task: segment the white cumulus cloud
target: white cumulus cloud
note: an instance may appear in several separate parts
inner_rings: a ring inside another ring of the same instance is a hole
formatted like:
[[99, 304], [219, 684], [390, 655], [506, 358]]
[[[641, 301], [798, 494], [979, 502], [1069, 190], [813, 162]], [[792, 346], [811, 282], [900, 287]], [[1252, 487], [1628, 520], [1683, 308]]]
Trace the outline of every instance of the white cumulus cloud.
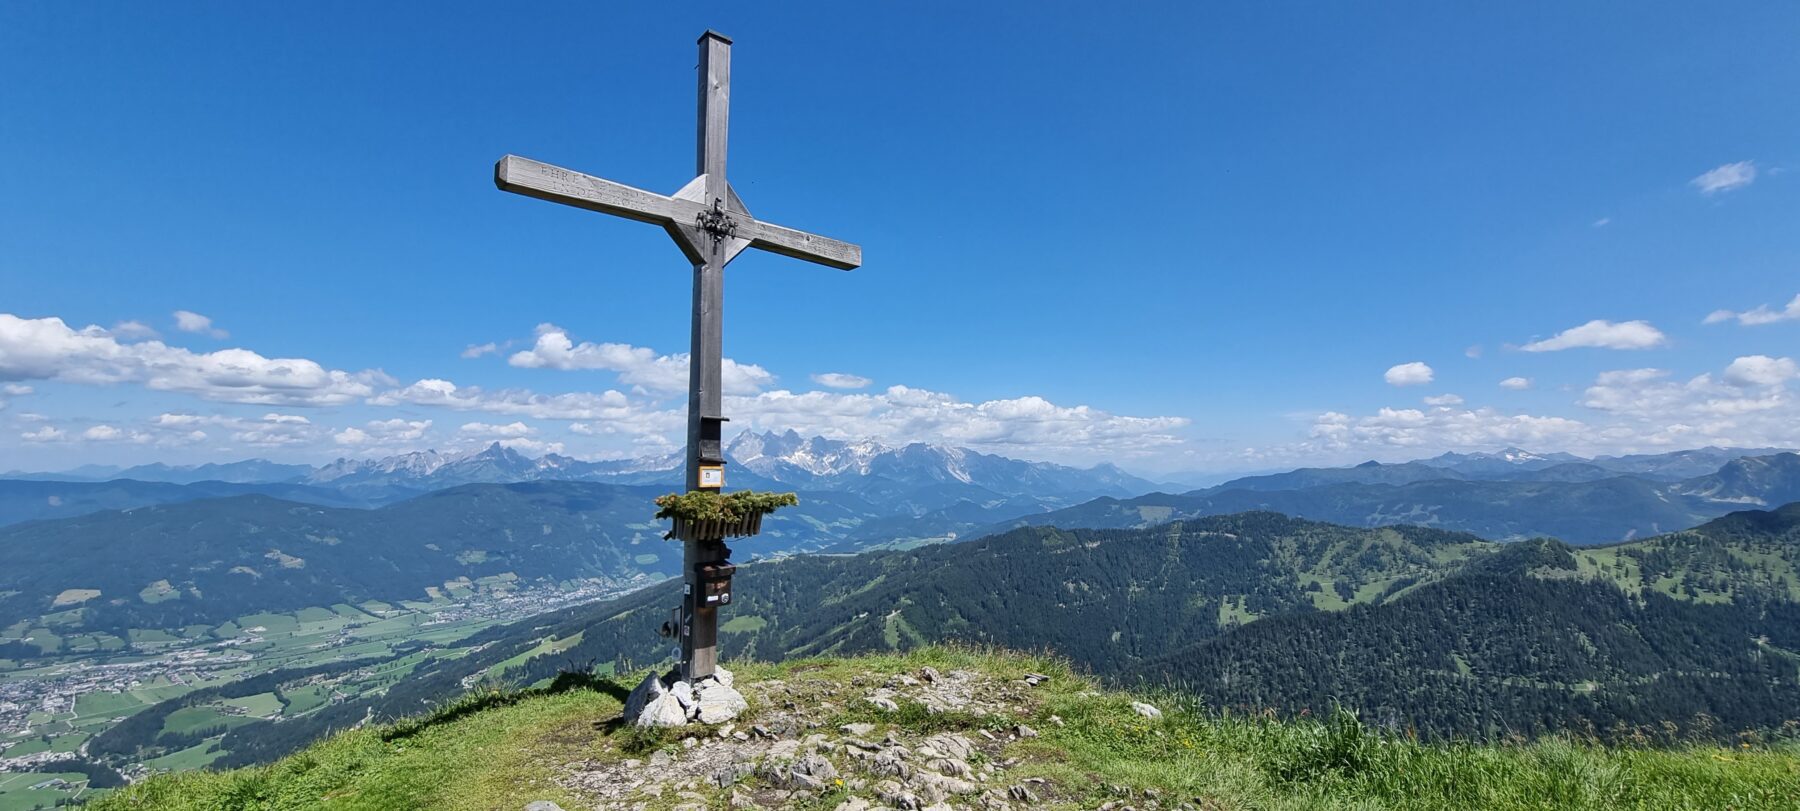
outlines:
[[[548, 323], [538, 326], [533, 348], [512, 354], [508, 360], [510, 365], [523, 368], [545, 368], [563, 370], [600, 370], [616, 372], [621, 383], [641, 387], [649, 392], [667, 394], [686, 392], [689, 384], [689, 361], [687, 353], [660, 355], [651, 349], [618, 343], [573, 342], [565, 329]], [[754, 394], [773, 382], [775, 377], [761, 366], [740, 364], [728, 358], [721, 363], [722, 386], [724, 394], [741, 395]]]
[[79, 435], [82, 440], [92, 442], [129, 442], [141, 444], [151, 443], [156, 437], [143, 431], [123, 429], [110, 424], [97, 424], [86, 429]]
[[115, 426], [103, 424], [90, 427], [83, 432], [82, 438], [91, 441], [113, 441], [126, 438], [126, 433]]
[[820, 373], [811, 376], [812, 381], [827, 388], [846, 390], [860, 389], [868, 387], [873, 381], [869, 378], [852, 374], [840, 373]]
[[177, 330], [184, 332], [205, 334], [216, 339], [222, 339], [230, 336], [226, 331], [214, 327], [212, 319], [208, 317], [195, 312], [184, 310], [178, 310], [173, 313]]
[[1775, 358], [1765, 355], [1753, 355], [1737, 358], [1727, 367], [1722, 375], [1726, 382], [1740, 386], [1772, 386], [1781, 384], [1800, 376], [1800, 372], [1794, 360], [1785, 357]]
[[462, 434], [483, 437], [508, 438], [517, 438], [530, 436], [536, 434], [536, 429], [522, 422], [517, 421], [504, 425], [472, 422], [462, 425], [459, 430]]
[[433, 420], [410, 420], [395, 418], [391, 419], [371, 421], [366, 424], [366, 428], [376, 436], [386, 441], [396, 441], [407, 442], [422, 439], [427, 431], [433, 424]]
[[186, 444], [205, 439], [208, 435], [198, 429], [203, 427], [224, 429], [233, 443], [263, 448], [310, 446], [320, 441], [327, 431], [303, 416], [270, 412], [259, 418], [169, 412], [160, 414], [148, 422], [144, 428], [152, 434], [158, 444]]
[[[764, 390], [775, 377], [758, 365], [723, 362], [725, 409], [735, 429], [792, 430], [839, 439], [872, 439], [889, 444], [941, 443], [1038, 458], [1099, 461], [1124, 456], [1138, 456], [1182, 442], [1174, 433], [1189, 423], [1185, 418], [1123, 416], [1082, 405], [1066, 406], [1032, 396], [969, 403], [946, 393], [896, 385], [879, 392], [852, 391], [872, 384], [868, 379], [844, 373], [819, 374], [813, 378], [825, 391]], [[538, 420], [569, 420], [569, 433], [585, 437], [610, 438], [658, 453], [680, 443], [685, 426], [688, 357], [620, 343], [575, 342], [563, 328], [544, 323], [531, 349], [512, 354], [509, 364], [524, 368], [614, 370], [631, 393], [615, 390], [550, 394], [523, 389], [488, 389], [431, 377], [374, 395], [367, 402], [380, 406], [428, 406]]]
[[1582, 422], [1561, 417], [1506, 414], [1490, 408], [1461, 409], [1443, 408], [1429, 410], [1384, 408], [1371, 415], [1356, 417], [1338, 412], [1326, 412], [1314, 420], [1308, 451], [1368, 453], [1382, 449], [1417, 449], [1421, 453], [1436, 449], [1505, 446], [1556, 447], [1565, 445], [1588, 428]]
[[1639, 350], [1659, 347], [1667, 344], [1666, 336], [1647, 321], [1640, 320], [1617, 322], [1597, 319], [1563, 331], [1550, 338], [1526, 344], [1521, 349], [1528, 352], [1558, 351], [1575, 348], [1599, 348], [1625, 350]]
[[1692, 179], [1689, 183], [1703, 194], [1708, 196], [1745, 187], [1754, 182], [1757, 176], [1757, 168], [1754, 161], [1746, 160], [1722, 165], [1708, 171]]
[[1395, 365], [1386, 371], [1384, 377], [1387, 383], [1396, 386], [1406, 386], [1425, 385], [1431, 383], [1434, 379], [1434, 369], [1425, 363], [1416, 361]]
[[386, 391], [369, 399], [370, 404], [388, 406], [403, 405], [434, 406], [463, 411], [473, 411], [538, 419], [604, 421], [623, 428], [626, 433], [636, 434], [669, 431], [686, 425], [682, 411], [658, 408], [655, 404], [637, 400], [617, 391], [545, 394], [519, 389], [488, 390], [477, 386], [461, 386], [444, 379], [423, 379], [403, 388]]
[[1735, 320], [1743, 325], [1750, 326], [1764, 325], [1783, 321], [1800, 320], [1800, 295], [1796, 295], [1786, 306], [1778, 310], [1764, 304], [1750, 310], [1740, 312], [1723, 309], [1712, 312], [1703, 321], [1707, 324], [1712, 324]]
[[141, 322], [134, 320], [127, 320], [116, 324], [108, 331], [114, 336], [123, 340], [135, 340], [160, 338], [160, 334], [153, 328]]
[[1085, 462], [1145, 456], [1182, 443], [1176, 432], [1190, 423], [1185, 417], [1124, 417], [1085, 405], [1065, 406], [1034, 396], [971, 403], [945, 393], [894, 385], [879, 393], [802, 392], [772, 391], [749, 397], [726, 398], [726, 413], [755, 429], [792, 430], [842, 439], [873, 439], [892, 445], [920, 442], [940, 443], [1011, 455]]
[[1532, 381], [1528, 378], [1519, 376], [1515, 376], [1504, 379], [1499, 382], [1499, 387], [1510, 390], [1525, 390], [1532, 388]]
[[382, 446], [390, 448], [422, 439], [433, 423], [429, 420], [395, 419], [369, 421], [362, 427], [348, 427], [332, 434], [333, 441], [340, 445], [351, 446]]
[[65, 436], [63, 431], [52, 426], [44, 426], [36, 430], [21, 433], [20, 438], [28, 442], [41, 443], [61, 441]]
[[391, 384], [391, 379], [376, 370], [354, 373], [327, 369], [310, 359], [268, 358], [246, 349], [226, 349], [203, 354], [153, 341], [122, 343], [106, 330], [94, 325], [74, 330], [57, 317], [26, 319], [0, 312], [0, 381], [52, 380], [89, 385], [136, 383], [154, 390], [186, 393], [210, 400], [267, 405], [318, 406], [347, 404], [373, 393], [375, 384]]
[[[531, 350], [509, 358], [516, 367], [616, 370], [623, 390], [543, 392], [520, 388], [489, 388], [427, 377], [403, 386], [379, 371], [350, 372], [330, 369], [308, 359], [267, 357], [243, 348], [201, 353], [151, 340], [128, 341], [98, 326], [75, 328], [56, 318], [28, 319], [0, 313], [0, 387], [14, 395], [40, 380], [92, 386], [135, 385], [221, 402], [281, 407], [256, 416], [168, 411], [131, 425], [113, 420], [90, 441], [132, 440], [170, 446], [212, 440], [233, 451], [246, 447], [336, 448], [375, 455], [414, 449], [427, 438], [432, 421], [408, 417], [346, 425], [324, 425], [285, 409], [296, 406], [352, 406], [448, 410], [492, 415], [503, 419], [463, 421], [449, 444], [491, 440], [530, 453], [561, 453], [563, 445], [543, 437], [529, 421], [567, 421], [570, 433], [607, 447], [600, 453], [665, 453], [680, 445], [685, 425], [687, 358], [623, 344], [576, 343], [562, 330], [546, 324]], [[899, 385], [876, 391], [835, 389], [831, 386], [870, 386], [870, 381], [847, 373], [819, 374], [820, 391], [766, 390], [775, 377], [760, 366], [726, 362], [726, 412], [738, 427], [798, 431], [841, 439], [874, 439], [893, 446], [917, 442], [940, 443], [1021, 457], [1084, 463], [1155, 456], [1181, 446], [1187, 418], [1161, 416], [1137, 417], [1030, 396], [970, 401], [945, 393]], [[80, 440], [90, 422], [76, 427], [46, 424], [21, 436], [28, 442]]]
[[[1549, 414], [1511, 413], [1488, 407], [1435, 406], [1428, 408], [1386, 407], [1365, 416], [1330, 410], [1312, 419], [1308, 438], [1296, 442], [1210, 452], [1215, 460], [1231, 459], [1235, 465], [1263, 467], [1354, 462], [1371, 458], [1398, 459], [1423, 457], [1450, 450], [1493, 450], [1509, 446], [1559, 450], [1585, 455], [1643, 453], [1698, 447], [1800, 447], [1800, 398], [1794, 395], [1800, 383], [1800, 364], [1789, 358], [1755, 355], [1736, 358], [1724, 370], [1681, 379], [1658, 367], [1602, 371], [1574, 402], [1588, 411], [1580, 417]], [[1527, 378], [1508, 378], [1512, 389], [1530, 385]], [[1192, 446], [1178, 453], [1199, 456]]]
[[1758, 356], [1737, 359], [1718, 380], [1711, 374], [1701, 374], [1682, 382], [1663, 369], [1646, 368], [1602, 372], [1579, 400], [1583, 406], [1634, 421], [1639, 434], [1660, 442], [1706, 444], [1747, 447], [1788, 444], [1800, 436], [1800, 414], [1785, 382], [1793, 378], [1792, 362]]

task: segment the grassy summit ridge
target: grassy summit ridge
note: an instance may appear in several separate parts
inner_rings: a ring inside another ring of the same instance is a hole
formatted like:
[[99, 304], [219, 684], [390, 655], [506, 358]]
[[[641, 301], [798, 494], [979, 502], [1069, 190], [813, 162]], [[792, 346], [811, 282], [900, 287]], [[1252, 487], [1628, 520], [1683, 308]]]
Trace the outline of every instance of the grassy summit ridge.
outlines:
[[[517, 693], [479, 692], [424, 718], [341, 733], [266, 767], [155, 778], [97, 802], [96, 810], [517, 809], [534, 800], [552, 800], [567, 808], [783, 807], [792, 808], [888, 807], [896, 791], [947, 791], [950, 805], [967, 808], [1094, 808], [1112, 800], [1140, 808], [1276, 809], [1395, 808], [1792, 808], [1800, 798], [1800, 751], [1791, 744], [1661, 749], [1609, 748], [1563, 736], [1527, 744], [1429, 745], [1371, 732], [1347, 717], [1290, 720], [1218, 715], [1171, 695], [1134, 696], [1102, 689], [1057, 659], [931, 646], [908, 653], [740, 665], [736, 678], [753, 706], [733, 729], [650, 734], [605, 723], [617, 716], [626, 684], [564, 678], [561, 686]], [[812, 785], [786, 770], [813, 757], [830, 764], [829, 776]], [[1146, 718], [1132, 707], [1140, 699], [1161, 708], [1162, 718]], [[653, 790], [629, 785], [656, 773], [670, 778]], [[962, 751], [945, 763], [922, 754], [933, 748]], [[891, 694], [898, 710], [882, 710], [865, 699]], [[904, 780], [881, 764], [910, 763]], [[732, 736], [757, 725], [773, 734]], [[1050, 677], [1036, 686], [1023, 681], [1032, 672]], [[719, 763], [731, 764], [726, 780], [717, 779]]]

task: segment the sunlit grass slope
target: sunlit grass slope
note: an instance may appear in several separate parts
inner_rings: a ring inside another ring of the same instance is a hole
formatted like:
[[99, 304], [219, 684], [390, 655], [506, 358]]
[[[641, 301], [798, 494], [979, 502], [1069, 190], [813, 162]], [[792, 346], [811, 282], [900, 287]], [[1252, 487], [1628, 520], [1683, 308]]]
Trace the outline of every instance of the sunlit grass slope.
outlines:
[[[838, 698], [820, 716], [826, 732], [850, 720], [891, 724], [906, 732], [987, 731], [1006, 741], [1003, 757], [1020, 759], [1005, 782], [1039, 778], [1045, 808], [1094, 808], [1128, 790], [1152, 789], [1162, 806], [1220, 809], [1530, 809], [1597, 808], [1664, 809], [1789, 809], [1800, 807], [1800, 754], [1790, 742], [1732, 748], [1622, 749], [1563, 739], [1500, 745], [1425, 745], [1370, 732], [1345, 715], [1315, 721], [1222, 717], [1174, 695], [1133, 696], [1106, 690], [1054, 660], [1008, 653], [932, 648], [908, 654], [739, 666], [738, 681], [824, 679]], [[566, 677], [560, 686], [521, 693], [478, 692], [433, 714], [391, 727], [347, 731], [269, 766], [221, 773], [193, 773], [155, 778], [97, 802], [95, 810], [166, 809], [217, 811], [244, 809], [522, 809], [529, 800], [552, 800], [572, 809], [592, 807], [556, 784], [566, 764], [644, 758], [658, 748], [683, 749], [675, 735], [643, 735], [605, 724], [619, 713], [623, 684]], [[1052, 676], [1010, 712], [998, 715], [928, 714], [913, 706], [888, 714], [846, 699], [893, 674], [916, 673], [928, 665], [943, 671], [971, 670], [1008, 684], [1032, 671]], [[848, 786], [808, 798], [801, 807], [832, 809], [846, 798]], [[1147, 700], [1165, 713], [1156, 721], [1132, 710], [1133, 700]], [[725, 808], [726, 796], [699, 777], [712, 807]], [[1042, 735], [1014, 740], [1004, 734], [1022, 722]], [[770, 708], [753, 706], [747, 723]]]

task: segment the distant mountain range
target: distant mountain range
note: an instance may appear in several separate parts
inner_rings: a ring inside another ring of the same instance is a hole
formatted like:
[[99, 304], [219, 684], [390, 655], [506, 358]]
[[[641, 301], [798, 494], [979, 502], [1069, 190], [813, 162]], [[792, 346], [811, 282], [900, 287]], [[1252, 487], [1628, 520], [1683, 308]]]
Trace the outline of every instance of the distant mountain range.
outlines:
[[1157, 486], [1107, 463], [1084, 469], [1047, 463], [1022, 461], [944, 445], [916, 443], [896, 448], [871, 441], [847, 442], [818, 437], [804, 438], [791, 430], [783, 434], [741, 433], [727, 448], [728, 457], [742, 467], [770, 480], [815, 489], [860, 489], [864, 480], [877, 479], [912, 485], [964, 485], [1007, 496], [1022, 495], [1069, 496], [1103, 490], [1137, 493]]
[[[1019, 496], [1031, 497], [1041, 504], [1072, 504], [1102, 495], [1133, 495], [1155, 489], [1155, 485], [1108, 464], [1082, 469], [1049, 463], [1021, 461], [948, 446], [917, 443], [895, 448], [871, 441], [849, 442], [817, 437], [804, 438], [792, 431], [784, 433], [741, 433], [727, 447], [729, 487], [855, 493], [882, 510], [920, 513], [965, 501], [991, 503]], [[678, 486], [685, 458], [680, 453], [626, 460], [587, 462], [553, 454], [533, 459], [497, 444], [484, 450], [464, 455], [445, 455], [430, 451], [374, 460], [341, 460], [313, 471], [304, 478], [310, 484], [375, 495], [408, 491], [427, 491], [460, 484], [549, 480], [590, 481]]]
[[[1744, 507], [1771, 506], [1800, 500], [1800, 456], [1788, 451], [1758, 456], [1708, 449], [1661, 456], [1578, 462], [1539, 456], [1459, 455], [1396, 465], [1369, 463], [1350, 468], [1303, 469], [1283, 474], [1252, 477], [1182, 494], [1155, 493], [1126, 499], [1103, 498], [1065, 509], [1026, 515], [980, 530], [978, 534], [1022, 526], [1117, 528], [1140, 527], [1203, 516], [1261, 510], [1354, 526], [1410, 524], [1470, 532], [1497, 541], [1549, 536], [1574, 543], [1604, 543], [1684, 529]], [[1707, 474], [1671, 481], [1666, 477], [1721, 458], [1730, 459]], [[1603, 463], [1640, 471], [1632, 476], [1611, 470], [1600, 476], [1570, 475], [1573, 468], [1597, 468]]]
[[315, 469], [310, 466], [278, 463], [260, 459], [251, 459], [234, 462], [178, 466], [156, 463], [127, 467], [100, 465], [87, 465], [61, 472], [37, 473], [14, 471], [0, 475], [0, 479], [28, 479], [44, 481], [93, 482], [123, 479], [138, 481], [186, 484], [202, 482], [257, 483], [296, 482]]
[[219, 481], [204, 481], [186, 484], [125, 479], [100, 482], [45, 480], [0, 480], [0, 527], [27, 521], [72, 518], [108, 510], [126, 510], [161, 504], [170, 504], [245, 495], [264, 495], [290, 502], [338, 507], [369, 507], [371, 503], [337, 490], [290, 483], [239, 483]]
[[1738, 458], [1783, 454], [1786, 449], [1723, 449], [1710, 447], [1652, 455], [1584, 458], [1565, 453], [1538, 454], [1514, 448], [1488, 453], [1448, 453], [1432, 458], [1400, 463], [1366, 462], [1352, 467], [1302, 468], [1287, 472], [1239, 478], [1193, 492], [1223, 492], [1233, 490], [1282, 491], [1338, 484], [1402, 485], [1435, 480], [1564, 482], [1584, 482], [1626, 476], [1653, 481], [1673, 482], [1710, 474]]
[[[742, 432], [726, 448], [734, 479], [749, 475], [745, 485], [771, 482], [814, 489], [848, 490], [871, 478], [911, 486], [958, 483], [1009, 495], [1031, 492], [1065, 495], [1105, 490], [1133, 493], [1155, 488], [1155, 484], [1107, 464], [1084, 469], [1050, 463], [1022, 461], [944, 445], [917, 443], [896, 447], [869, 440], [850, 442], [817, 437], [805, 438], [791, 430], [784, 433]], [[9, 472], [0, 478], [49, 481], [103, 481], [121, 479], [184, 484], [205, 481], [241, 483], [300, 483], [346, 489], [381, 487], [428, 491], [461, 484], [548, 480], [679, 483], [684, 458], [681, 452], [623, 460], [586, 461], [556, 454], [533, 458], [496, 443], [480, 450], [453, 454], [429, 450], [373, 459], [343, 459], [318, 467], [277, 463], [258, 459], [221, 464], [173, 466], [158, 463], [127, 468], [88, 466], [58, 473]]]
[[[866, 521], [887, 521], [880, 540], [902, 539], [936, 535], [1109, 496], [1131, 496], [1157, 489], [1155, 484], [1106, 464], [1084, 469], [1049, 463], [1021, 461], [942, 445], [914, 444], [896, 448], [875, 443], [806, 438], [790, 433], [742, 433], [727, 447], [729, 488], [796, 490], [838, 505], [855, 516], [855, 523], [819, 529], [817, 541], [844, 541], [848, 530]], [[554, 454], [533, 458], [496, 443], [478, 451], [456, 454], [425, 451], [367, 460], [344, 459], [316, 468], [256, 460], [191, 467], [148, 465], [115, 472], [91, 468], [57, 474], [9, 474], [0, 480], [0, 525], [27, 520], [70, 517], [102, 509], [120, 509], [245, 493], [258, 493], [300, 502], [336, 506], [378, 506], [461, 485], [550, 481], [572, 481], [679, 488], [684, 456], [676, 454], [625, 460], [585, 461]], [[959, 519], [929, 518], [916, 526], [905, 522], [940, 512]], [[151, 484], [192, 486], [188, 490]]]
[[[824, 549], [841, 552], [984, 534], [1017, 526], [1132, 527], [1197, 516], [1263, 509], [1358, 526], [1411, 523], [1469, 531], [1496, 540], [1547, 535], [1579, 543], [1615, 541], [1689, 527], [1737, 508], [1779, 504], [1796, 497], [1793, 454], [1769, 449], [1696, 449], [1653, 455], [1593, 458], [1509, 449], [1491, 453], [1452, 453], [1414, 462], [1314, 468], [1237, 479], [1212, 487], [1177, 494], [1109, 464], [1083, 468], [1012, 459], [943, 445], [915, 444], [898, 447], [789, 433], [740, 433], [727, 448], [731, 488], [799, 490], [810, 504], [832, 508], [833, 520], [796, 531], [787, 550]], [[0, 525], [247, 493], [332, 507], [375, 507], [462, 485], [546, 481], [576, 481], [673, 489], [679, 486], [681, 454], [589, 462], [555, 454], [534, 458], [497, 444], [459, 455], [427, 451], [367, 460], [344, 459], [316, 468], [257, 460], [186, 467], [147, 465], [116, 471], [142, 479], [75, 480], [109, 470], [89, 468], [57, 474], [13, 474], [0, 480]]]
[[[1470, 479], [1519, 479], [1544, 481], [1567, 480], [1587, 480], [1615, 475], [1627, 475], [1661, 481], [1676, 481], [1712, 473], [1731, 461], [1745, 457], [1774, 455], [1792, 450], [1780, 448], [1704, 448], [1661, 453], [1620, 456], [1602, 456], [1588, 459], [1564, 453], [1537, 454], [1517, 448], [1509, 448], [1490, 453], [1447, 453], [1420, 463], [1457, 472]], [[1596, 475], [1592, 471], [1602, 472], [1607, 475]]]

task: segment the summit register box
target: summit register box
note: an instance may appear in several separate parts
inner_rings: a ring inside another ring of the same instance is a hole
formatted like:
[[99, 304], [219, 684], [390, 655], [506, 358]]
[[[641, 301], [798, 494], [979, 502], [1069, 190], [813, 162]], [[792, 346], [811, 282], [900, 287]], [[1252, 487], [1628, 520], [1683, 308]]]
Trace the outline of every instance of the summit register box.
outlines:
[[700, 605], [706, 606], [727, 605], [731, 603], [731, 579], [737, 567], [728, 561], [698, 564], [697, 572], [701, 587], [699, 597]]

